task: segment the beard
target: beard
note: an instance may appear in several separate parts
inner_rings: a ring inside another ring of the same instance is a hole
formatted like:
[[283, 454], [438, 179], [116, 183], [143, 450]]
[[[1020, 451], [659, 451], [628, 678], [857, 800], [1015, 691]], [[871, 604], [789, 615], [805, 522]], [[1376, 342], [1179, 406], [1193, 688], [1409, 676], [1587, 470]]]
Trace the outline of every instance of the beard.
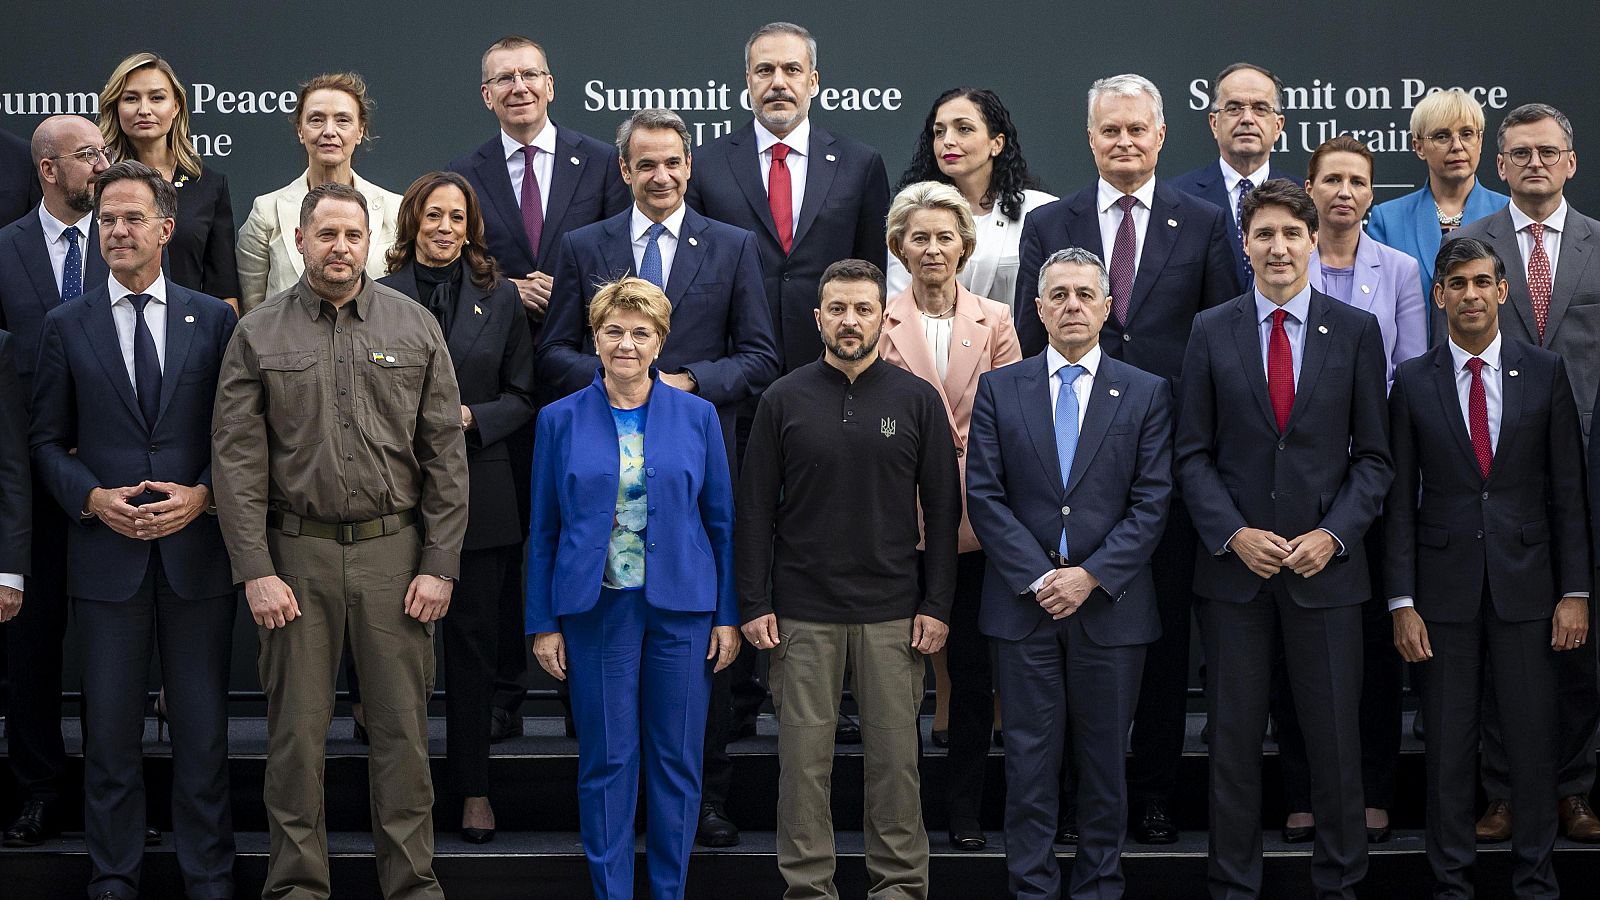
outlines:
[[861, 335], [861, 345], [853, 352], [844, 350], [840, 338], [830, 339], [825, 335], [823, 341], [826, 349], [830, 355], [843, 362], [856, 362], [865, 358], [875, 350], [881, 336], [881, 330], [872, 334], [869, 339]]
[[318, 293], [325, 297], [341, 295], [353, 285], [358, 285], [364, 273], [362, 267], [353, 261], [349, 262], [351, 273], [348, 277], [332, 276], [328, 274], [327, 260], [323, 260], [321, 264], [314, 266], [308, 264], [305, 271], [308, 284]]
[[80, 214], [87, 214], [94, 211], [94, 197], [92, 188], [87, 186], [78, 190], [70, 190], [65, 193], [64, 199], [69, 208]]

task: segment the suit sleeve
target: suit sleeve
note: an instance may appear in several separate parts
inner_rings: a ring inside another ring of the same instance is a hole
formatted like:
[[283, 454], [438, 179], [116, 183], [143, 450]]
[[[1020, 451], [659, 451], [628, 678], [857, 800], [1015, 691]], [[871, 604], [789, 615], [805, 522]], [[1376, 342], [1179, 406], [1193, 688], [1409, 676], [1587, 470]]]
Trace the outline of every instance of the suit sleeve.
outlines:
[[1013, 309], [1015, 328], [1023, 357], [1031, 357], [1043, 351], [1047, 343], [1047, 333], [1037, 313], [1038, 274], [1045, 257], [1035, 213], [1029, 213], [1025, 218], [1019, 244], [1019, 262]]
[[1390, 443], [1393, 459], [1394, 473], [1384, 506], [1384, 600], [1416, 596], [1415, 527], [1420, 487], [1419, 459], [1411, 405], [1405, 381], [1397, 376], [1388, 401], [1390, 424]]
[[558, 631], [559, 625], [555, 615], [552, 593], [557, 548], [561, 529], [561, 514], [557, 490], [559, 458], [567, 448], [562, 444], [571, 437], [560, 433], [549, 408], [539, 414], [537, 421], [531, 481], [530, 530], [527, 546], [524, 627], [526, 635]]
[[760, 265], [760, 261], [753, 234], [741, 232], [742, 237], [734, 267], [728, 319], [726, 323], [728, 354], [720, 358], [690, 363], [684, 367], [695, 377], [698, 395], [718, 406], [739, 402], [758, 394], [779, 375], [780, 365]]
[[[230, 345], [233, 334], [237, 327], [238, 319], [233, 309], [224, 307], [216, 311], [215, 346], [225, 351]], [[196, 484], [204, 484], [211, 493], [210, 507], [214, 510], [216, 506], [215, 488], [213, 480], [213, 466], [211, 457], [208, 455], [205, 465], [197, 477]], [[207, 425], [212, 423], [213, 411], [207, 413]], [[222, 363], [219, 355], [219, 371]]]
[[1238, 280], [1238, 267], [1227, 234], [1227, 229], [1232, 228], [1231, 217], [1227, 211], [1218, 208], [1209, 230], [1201, 309], [1218, 306], [1238, 296], [1243, 292]]
[[536, 368], [542, 380], [551, 385], [558, 396], [565, 396], [583, 388], [593, 381], [595, 369], [600, 365], [598, 354], [584, 351], [587, 313], [583, 282], [584, 275], [578, 263], [570, 234], [562, 236], [553, 272], [550, 302], [542, 330]]
[[737, 580], [741, 621], [747, 622], [775, 612], [770, 586], [775, 521], [783, 483], [783, 471], [776, 418], [771, 395], [763, 395], [753, 418], [738, 482], [734, 540]]
[[1327, 513], [1317, 526], [1330, 531], [1346, 549], [1360, 541], [1377, 516], [1393, 479], [1394, 471], [1388, 432], [1389, 418], [1386, 401], [1387, 365], [1380, 328], [1375, 317], [1366, 314], [1355, 355], [1349, 429], [1351, 437], [1350, 462], [1344, 480]]
[[1222, 552], [1233, 535], [1240, 529], [1249, 526], [1222, 481], [1216, 466], [1216, 436], [1220, 413], [1211, 368], [1211, 357], [1208, 336], [1204, 321], [1197, 317], [1185, 353], [1175, 445], [1175, 464], [1180, 487], [1204, 547], [1213, 554]]
[[1571, 385], [1564, 361], [1557, 359], [1550, 408], [1546, 470], [1549, 479], [1550, 503], [1557, 583], [1561, 595], [1591, 592], [1594, 578], [1590, 543], [1587, 537], [1590, 524], [1584, 489], [1585, 483], [1581, 429]]
[[430, 315], [426, 321], [431, 337], [431, 354], [425, 372], [413, 441], [414, 452], [422, 473], [422, 492], [417, 508], [422, 525], [423, 541], [417, 573], [455, 578], [459, 575], [460, 552], [467, 525], [469, 487], [465, 443], [461, 428], [459, 387], [443, 336]]
[[699, 503], [699, 513], [711, 547], [717, 575], [717, 603], [713, 622], [714, 626], [739, 625], [740, 620], [734, 576], [734, 503], [732, 483], [721, 423], [714, 407], [702, 406], [700, 427], [704, 468]]
[[241, 289], [237, 266], [235, 228], [228, 183], [225, 174], [207, 168], [205, 176], [217, 179], [217, 196], [211, 219], [211, 227], [206, 243], [201, 292], [218, 298], [239, 300]]
[[861, 190], [853, 252], [857, 258], [864, 259], [882, 267], [887, 264], [887, 250], [885, 241], [886, 219], [890, 199], [886, 169], [880, 154], [873, 151], [865, 173], [866, 177]]
[[506, 324], [498, 377], [499, 392], [494, 399], [483, 403], [469, 405], [476, 427], [465, 434], [470, 445], [480, 448], [498, 443], [526, 424], [533, 417], [533, 368], [531, 343], [521, 305], [508, 285], [503, 284], [496, 294], [509, 290], [512, 295], [506, 298], [509, 302], [497, 303], [496, 314], [503, 312], [511, 320]]
[[1399, 267], [1395, 311], [1396, 338], [1393, 357], [1390, 361], [1390, 378], [1394, 377], [1393, 369], [1403, 362], [1421, 355], [1426, 351], [1428, 344], [1428, 330], [1427, 299], [1422, 293], [1419, 268], [1415, 260], [1402, 254], [1396, 254]]
[[30, 561], [32, 510], [32, 481], [30, 476], [27, 413], [14, 359], [14, 344], [10, 335], [0, 332], [0, 572], [27, 576], [31, 572]]
[[[1594, 539], [1592, 559], [1600, 566], [1600, 478], [1593, 474], [1600, 471], [1600, 440], [1592, 439], [1588, 444], [1588, 470], [1590, 474], [1589, 487], [1589, 506], [1591, 514], [1595, 519], [1591, 520], [1591, 529]], [[1594, 418], [1600, 418], [1600, 396], [1597, 396]]]
[[33, 459], [39, 477], [71, 521], [78, 521], [89, 492], [102, 485], [98, 477], [71, 451], [77, 446], [77, 413], [75, 385], [57, 317], [47, 317], [40, 337], [40, 353], [33, 383], [32, 425], [30, 437]]
[[1133, 479], [1128, 489], [1125, 515], [1109, 531], [1099, 548], [1081, 563], [1113, 598], [1120, 596], [1137, 574], [1149, 563], [1164, 532], [1173, 486], [1171, 409], [1170, 390], [1164, 382], [1150, 390], [1150, 402], [1143, 417]]
[[922, 558], [924, 596], [917, 612], [949, 624], [954, 595], [956, 564], [962, 511], [960, 473], [948, 419], [943, 403], [931, 385], [924, 384], [925, 389], [919, 426], [920, 433], [918, 487], [923, 519], [925, 552]]
[[237, 275], [239, 282], [239, 306], [241, 315], [250, 311], [265, 301], [270, 263], [270, 246], [275, 230], [270, 223], [272, 200], [270, 195], [263, 195], [256, 198], [249, 214], [239, 233], [235, 250]]
[[966, 484], [967, 511], [970, 522], [987, 558], [1013, 593], [1022, 595], [1036, 579], [1055, 568], [1043, 546], [1017, 517], [1011, 508], [994, 391], [994, 379], [987, 374], [980, 377], [969, 427]]

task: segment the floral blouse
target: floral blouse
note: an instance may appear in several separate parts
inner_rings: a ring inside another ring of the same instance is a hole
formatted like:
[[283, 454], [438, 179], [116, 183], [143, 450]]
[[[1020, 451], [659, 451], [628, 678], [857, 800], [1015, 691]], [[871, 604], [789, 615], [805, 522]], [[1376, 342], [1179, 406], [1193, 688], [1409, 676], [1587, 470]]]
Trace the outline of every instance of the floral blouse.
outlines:
[[648, 404], [631, 410], [611, 408], [617, 431], [620, 464], [618, 488], [612, 532], [608, 546], [603, 585], [608, 588], [619, 589], [641, 589], [644, 585], [645, 539], [648, 511], [645, 476], [644, 435]]

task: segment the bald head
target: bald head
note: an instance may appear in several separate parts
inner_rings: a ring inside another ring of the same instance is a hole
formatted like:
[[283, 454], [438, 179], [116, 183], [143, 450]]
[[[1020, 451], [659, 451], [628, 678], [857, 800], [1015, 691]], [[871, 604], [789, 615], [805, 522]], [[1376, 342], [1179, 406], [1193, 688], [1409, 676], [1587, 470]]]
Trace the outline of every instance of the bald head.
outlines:
[[[86, 117], [71, 115], [47, 117], [35, 130], [30, 147], [47, 210], [61, 222], [74, 222], [93, 209], [93, 179], [110, 164], [104, 154], [105, 144], [97, 125]], [[86, 151], [100, 151], [81, 156]]]
[[33, 134], [30, 147], [33, 160], [36, 166], [44, 159], [92, 146], [97, 147], [104, 146], [97, 124], [85, 117], [76, 115], [59, 115], [47, 118], [39, 124]]

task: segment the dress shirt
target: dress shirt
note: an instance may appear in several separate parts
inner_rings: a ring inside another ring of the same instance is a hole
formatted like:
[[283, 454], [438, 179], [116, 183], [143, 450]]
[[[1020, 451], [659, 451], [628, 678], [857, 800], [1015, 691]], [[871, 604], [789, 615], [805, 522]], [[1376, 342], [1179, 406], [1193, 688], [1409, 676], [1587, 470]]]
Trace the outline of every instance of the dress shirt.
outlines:
[[[661, 258], [664, 291], [670, 281], [676, 249], [686, 213], [686, 206], [681, 204], [661, 223], [666, 228], [656, 240]], [[635, 274], [641, 272], [644, 255], [648, 242], [646, 232], [654, 223], [635, 204], [631, 210], [630, 230]]]
[[1290, 344], [1293, 368], [1293, 375], [1297, 391], [1299, 377], [1301, 373], [1306, 324], [1308, 315], [1311, 289], [1308, 283], [1293, 297], [1281, 307], [1269, 300], [1258, 290], [1254, 291], [1255, 308], [1258, 318], [1259, 338], [1263, 371], [1267, 371], [1272, 323], [1272, 313], [1281, 308], [1288, 313], [1284, 320], [1284, 326]]
[[950, 341], [953, 330], [954, 314], [939, 319], [924, 314], [920, 316], [922, 324], [924, 337], [931, 352], [935, 363], [936, 371], [941, 381], [945, 379], [948, 368]]
[[[1109, 272], [1116, 241], [1117, 232], [1121, 224], [1122, 214], [1117, 202], [1125, 194], [1100, 177], [1097, 183], [1097, 199], [1098, 221], [1104, 254], [1103, 258]], [[1142, 248], [1148, 229], [1156, 180], [1152, 177], [1131, 194], [1138, 201], [1128, 213], [1133, 216], [1135, 232], [1134, 274], [1136, 279], [1142, 255]]]
[[8, 573], [0, 573], [0, 587], [9, 587], [19, 591], [25, 591], [23, 575]]
[[137, 311], [129, 297], [134, 294], [144, 294], [153, 299], [145, 305], [143, 315], [155, 345], [158, 366], [164, 371], [167, 330], [167, 278], [161, 275], [144, 291], [133, 291], [121, 285], [114, 276], [108, 277], [108, 288], [111, 299], [111, 310], [126, 371], [137, 396], [137, 379], [134, 360]]
[[[1560, 236], [1564, 231], [1564, 222], [1569, 208], [1564, 198], [1557, 209], [1544, 220], [1545, 231], [1543, 239], [1543, 244], [1549, 259], [1552, 286], [1555, 282], [1560, 252]], [[1533, 249], [1532, 235], [1527, 227], [1534, 221], [1513, 202], [1507, 206], [1514, 227], [1522, 262], [1525, 278]]]
[[68, 242], [63, 236], [65, 229], [69, 227], [76, 227], [79, 231], [79, 249], [86, 269], [89, 252], [86, 242], [92, 235], [91, 231], [92, 213], [86, 214], [75, 223], [63, 223], [56, 219], [41, 202], [38, 208], [54, 278], [54, 282], [59, 292], [64, 274], [65, 261], [68, 251]]
[[[535, 155], [534, 169], [538, 182], [542, 216], [547, 210], [551, 182], [553, 175], [557, 128], [548, 118], [544, 127], [529, 145], [543, 151]], [[502, 130], [500, 136], [512, 187], [512, 195], [520, 202], [523, 177], [526, 163], [521, 144]]]
[[[1080, 435], [1092, 393], [1094, 379], [1103, 354], [1097, 343], [1075, 363], [1071, 363], [1052, 345], [1047, 346], [1046, 359], [1051, 415], [1054, 422], [1061, 383], [1058, 373], [1067, 365], [1078, 365], [1085, 370], [1073, 381], [1072, 388], [1077, 398], [1078, 428]], [[1050, 572], [1046, 572], [1029, 585], [1030, 589], [1036, 593], [1043, 588], [1043, 582]]]
[[797, 232], [804, 196], [807, 171], [810, 126], [809, 119], [805, 119], [785, 138], [779, 138], [766, 129], [759, 120], [754, 120], [753, 124], [757, 142], [759, 165], [764, 191], [768, 189], [772, 157], [771, 147], [779, 142], [784, 143], [791, 149], [784, 161], [790, 173], [792, 233]]
[[1232, 219], [1238, 225], [1239, 202], [1243, 199], [1240, 195], [1239, 186], [1245, 177], [1249, 178], [1253, 187], [1259, 187], [1270, 179], [1270, 162], [1264, 162], [1258, 169], [1246, 176], [1240, 174], [1224, 160], [1219, 157], [1219, 165], [1221, 169], [1227, 194], [1229, 199], [1228, 210]]

